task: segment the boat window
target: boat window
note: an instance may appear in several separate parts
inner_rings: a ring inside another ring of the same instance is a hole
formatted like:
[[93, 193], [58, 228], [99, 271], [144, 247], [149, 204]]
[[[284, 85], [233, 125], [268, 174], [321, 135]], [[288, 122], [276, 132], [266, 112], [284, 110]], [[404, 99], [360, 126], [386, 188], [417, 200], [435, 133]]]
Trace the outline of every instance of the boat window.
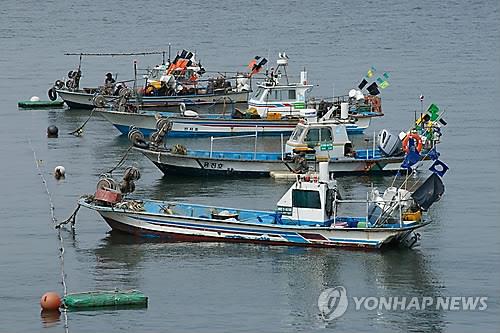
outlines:
[[325, 142], [329, 142], [333, 141], [333, 137], [330, 128], [310, 128], [306, 136], [305, 141], [310, 143]]
[[259, 87], [253, 97], [255, 99], [259, 99], [261, 97], [264, 90], [265, 89], [260, 88]]
[[292, 189], [292, 206], [298, 208], [303, 208], [320, 209], [321, 207], [320, 196], [318, 191], [304, 190]]
[[305, 138], [305, 142], [311, 142], [315, 143], [320, 141], [320, 136], [319, 129], [317, 128], [311, 128], [307, 133], [306, 137]]
[[301, 136], [304, 131], [304, 127], [300, 126], [298, 126], [294, 131], [291, 136], [291, 140], [294, 141], [299, 141], [299, 140]]
[[296, 92], [293, 88], [292, 90], [289, 90], [288, 93], [288, 100], [296, 100]]
[[330, 128], [322, 128], [321, 131], [320, 136], [321, 134], [321, 141], [333, 141], [332, 133]]

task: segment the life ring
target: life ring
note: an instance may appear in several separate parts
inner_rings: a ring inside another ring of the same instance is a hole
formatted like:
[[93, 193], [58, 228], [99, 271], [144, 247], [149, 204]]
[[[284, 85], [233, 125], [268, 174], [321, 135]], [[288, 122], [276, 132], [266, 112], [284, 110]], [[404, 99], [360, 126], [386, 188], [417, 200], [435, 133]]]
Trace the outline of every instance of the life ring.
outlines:
[[409, 145], [409, 141], [410, 139], [414, 139], [416, 142], [416, 148], [417, 152], [421, 152], [423, 146], [421, 136], [416, 133], [408, 133], [402, 142], [403, 149], [405, 153], [409, 153], [410, 148]]
[[48, 96], [51, 101], [55, 101], [57, 98], [57, 93], [55, 88], [53, 87], [48, 90]]

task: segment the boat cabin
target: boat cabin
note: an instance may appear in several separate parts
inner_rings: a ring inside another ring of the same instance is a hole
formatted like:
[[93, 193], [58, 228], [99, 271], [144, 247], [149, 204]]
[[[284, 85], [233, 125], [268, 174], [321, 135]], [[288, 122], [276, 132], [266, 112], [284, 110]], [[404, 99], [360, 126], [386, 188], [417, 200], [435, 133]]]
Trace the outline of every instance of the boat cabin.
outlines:
[[330, 179], [327, 161], [320, 164], [320, 170], [319, 174], [314, 174], [298, 175], [296, 181], [277, 203], [277, 211], [281, 213], [283, 221], [288, 219], [297, 221], [300, 226], [306, 224], [320, 226], [327, 226], [334, 215], [333, 208], [334, 201], [337, 196], [335, 193], [337, 188], [335, 179]]
[[285, 153], [299, 153], [302, 151], [306, 152], [314, 148], [316, 159], [321, 160], [339, 159], [352, 156], [353, 152], [352, 144], [347, 135], [346, 125], [341, 123], [327, 122], [299, 122], [286, 143]]

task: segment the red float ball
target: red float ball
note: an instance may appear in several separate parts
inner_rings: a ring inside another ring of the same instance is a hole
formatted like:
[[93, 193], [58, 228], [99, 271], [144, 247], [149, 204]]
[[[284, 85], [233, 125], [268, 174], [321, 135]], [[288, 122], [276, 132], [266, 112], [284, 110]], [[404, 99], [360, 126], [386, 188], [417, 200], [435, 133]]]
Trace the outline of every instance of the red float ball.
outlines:
[[40, 304], [43, 310], [58, 310], [61, 305], [61, 299], [58, 293], [54, 292], [47, 292], [41, 297]]

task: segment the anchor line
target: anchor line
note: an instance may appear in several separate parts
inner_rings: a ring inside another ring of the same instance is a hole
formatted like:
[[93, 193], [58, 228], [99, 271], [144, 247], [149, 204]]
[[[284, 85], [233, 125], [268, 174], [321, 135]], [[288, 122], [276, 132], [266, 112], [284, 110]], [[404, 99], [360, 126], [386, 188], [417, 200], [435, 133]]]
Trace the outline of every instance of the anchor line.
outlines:
[[82, 135], [84, 126], [86, 125], [93, 115], [94, 113], [95, 108], [93, 108], [89, 116], [85, 121], [83, 124], [73, 131], [68, 133], [68, 134], [77, 136], [81, 136]]
[[[49, 190], [47, 181], [43, 175], [43, 171], [42, 170], [34, 148], [30, 139], [28, 140], [29, 144], [32, 150], [36, 168], [41, 179], [48, 197], [49, 204], [51, 216], [52, 221], [58, 231], [57, 235], [60, 243], [59, 254], [61, 270], [61, 282], [63, 286], [63, 295], [66, 296], [67, 294], [67, 286], [65, 278], [64, 261], [64, 256], [65, 252], [64, 243], [61, 233], [61, 229], [62, 228], [58, 227], [57, 219], [55, 216], [55, 207], [53, 203], [52, 196]], [[64, 318], [64, 323], [65, 333], [69, 332], [68, 319], [67, 315], [66, 310], [63, 310]]]
[[123, 164], [127, 157], [129, 152], [130, 152], [133, 147], [133, 145], [129, 146], [127, 150], [126, 150], [124, 155], [116, 165], [111, 169], [104, 174], [110, 174], [122, 165], [124, 165]]

